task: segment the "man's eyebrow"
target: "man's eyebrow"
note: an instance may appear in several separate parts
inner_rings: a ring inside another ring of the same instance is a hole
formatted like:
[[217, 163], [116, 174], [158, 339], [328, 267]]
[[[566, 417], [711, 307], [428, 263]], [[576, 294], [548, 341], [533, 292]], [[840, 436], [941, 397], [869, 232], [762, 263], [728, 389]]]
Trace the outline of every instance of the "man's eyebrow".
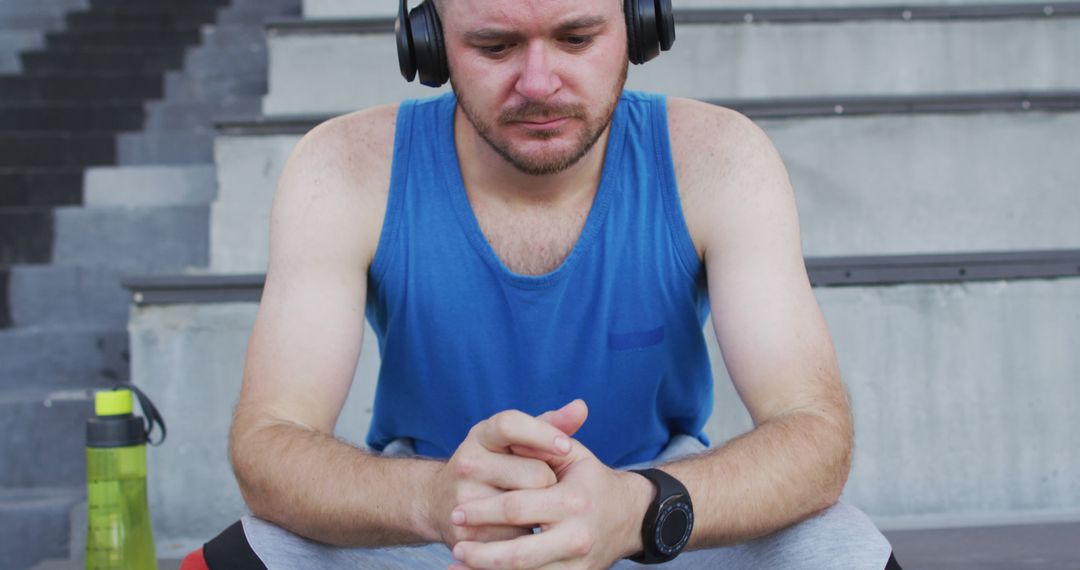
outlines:
[[[487, 27], [466, 32], [464, 36], [467, 41], [517, 40], [521, 38], [520, 33], [508, 29]], [[606, 16], [595, 15], [578, 17], [560, 22], [556, 28], [556, 33], [564, 33], [568, 31], [591, 28], [603, 25], [609, 21]]]

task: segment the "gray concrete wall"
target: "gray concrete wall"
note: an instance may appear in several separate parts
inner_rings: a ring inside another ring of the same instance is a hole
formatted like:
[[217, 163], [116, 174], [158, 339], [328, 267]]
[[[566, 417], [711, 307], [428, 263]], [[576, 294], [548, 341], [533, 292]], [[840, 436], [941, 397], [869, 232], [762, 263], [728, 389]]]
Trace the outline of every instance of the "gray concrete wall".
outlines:
[[[644, 66], [632, 66], [628, 87], [704, 99], [724, 98], [967, 92], [995, 90], [1073, 89], [1080, 87], [1080, 49], [1080, 19], [1047, 20], [874, 22], [782, 25], [758, 24], [680, 26], [674, 49]], [[390, 34], [309, 34], [270, 35], [269, 91], [263, 102], [263, 113], [269, 116], [328, 113], [336, 114], [411, 97], [432, 96], [438, 92], [400, 78], [394, 41]]]
[[[958, 115], [905, 115], [760, 121], [780, 151], [791, 176], [799, 203], [805, 253], [814, 256], [1069, 248], [1080, 246], [1080, 201], [1076, 181], [1080, 179], [1080, 166], [1075, 149], [1080, 140], [1080, 113], [989, 113]], [[216, 139], [219, 191], [211, 216], [211, 271], [225, 273], [261, 272], [266, 270], [269, 215], [272, 197], [280, 171], [299, 136], [224, 136]]]
[[[303, 8], [304, 16], [309, 19], [383, 17], [396, 16], [397, 4], [387, 1], [319, 0], [304, 0]], [[723, 7], [804, 7], [896, 5], [892, 0], [736, 0]], [[935, 0], [916, 0], [903, 3], [907, 5], [932, 4], [1015, 3], [1015, 0], [947, 0], [943, 2]], [[717, 6], [716, 0], [673, 0], [672, 4], [676, 9], [685, 8], [712, 8]], [[412, 0], [408, 3], [411, 8], [419, 4], [419, 0]], [[1021, 0], [1021, 2], [1041, 2], [1041, 0]]]
[[[1062, 519], [1080, 517], [1080, 451], [1075, 444], [1075, 403], [1080, 397], [1080, 357], [1074, 347], [1080, 334], [1080, 279], [824, 289], [815, 290], [831, 329], [856, 418], [856, 454], [844, 498], [861, 507], [885, 528]], [[242, 377], [243, 355], [257, 308], [252, 304], [152, 306], [133, 310], [130, 325], [133, 378], [158, 404], [170, 426], [167, 444], [151, 449], [149, 490], [160, 554], [200, 544], [246, 512], [227, 462], [226, 434]], [[337, 436], [356, 444], [366, 435], [378, 363], [374, 336], [368, 327], [350, 398], [337, 427]], [[718, 443], [749, 429], [749, 419], [730, 382], [709, 329], [717, 387], [713, 414], [706, 431]]]

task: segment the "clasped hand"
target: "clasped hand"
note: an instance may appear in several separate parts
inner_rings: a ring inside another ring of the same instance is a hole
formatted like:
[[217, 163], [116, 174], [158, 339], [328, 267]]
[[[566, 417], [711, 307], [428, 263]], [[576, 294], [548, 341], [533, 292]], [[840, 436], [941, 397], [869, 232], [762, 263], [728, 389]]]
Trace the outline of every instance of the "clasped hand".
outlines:
[[442, 541], [452, 548], [456, 562], [450, 570], [525, 569], [607, 569], [617, 560], [640, 550], [640, 513], [635, 512], [643, 488], [651, 485], [642, 477], [608, 468], [572, 436], [584, 422], [588, 412], [583, 401], [577, 400], [560, 409], [535, 417], [516, 411], [501, 412], [475, 425], [449, 461], [439, 470], [428, 492], [432, 518]]

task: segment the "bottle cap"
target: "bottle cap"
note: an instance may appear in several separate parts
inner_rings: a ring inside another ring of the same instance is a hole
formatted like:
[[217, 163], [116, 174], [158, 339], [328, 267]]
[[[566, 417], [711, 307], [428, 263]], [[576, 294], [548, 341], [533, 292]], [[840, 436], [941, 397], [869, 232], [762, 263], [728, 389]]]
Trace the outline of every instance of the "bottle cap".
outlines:
[[113, 416], [124, 415], [133, 413], [133, 397], [131, 391], [124, 389], [117, 389], [119, 390], [101, 391], [97, 392], [95, 398], [95, 411], [97, 416]]

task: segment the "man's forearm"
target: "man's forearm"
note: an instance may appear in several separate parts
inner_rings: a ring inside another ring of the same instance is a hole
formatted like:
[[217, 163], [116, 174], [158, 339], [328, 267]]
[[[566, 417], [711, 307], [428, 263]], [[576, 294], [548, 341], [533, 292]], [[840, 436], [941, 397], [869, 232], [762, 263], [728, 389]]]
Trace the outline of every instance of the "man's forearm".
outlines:
[[796, 412], [783, 415], [763, 423], [751, 431], [708, 453], [667, 464], [662, 468], [686, 485], [694, 504], [695, 526], [688, 548], [704, 548], [738, 543], [775, 532], [835, 503], [846, 481], [850, 466], [852, 430], [850, 417], [846, 410], [837, 413]]
[[389, 458], [372, 455], [319, 432], [294, 425], [279, 423], [233, 434], [231, 457], [234, 471], [245, 499], [255, 515], [312, 540], [340, 546], [382, 546], [431, 542], [439, 540], [428, 520], [422, 492], [440, 463], [428, 460], [409, 458]]

